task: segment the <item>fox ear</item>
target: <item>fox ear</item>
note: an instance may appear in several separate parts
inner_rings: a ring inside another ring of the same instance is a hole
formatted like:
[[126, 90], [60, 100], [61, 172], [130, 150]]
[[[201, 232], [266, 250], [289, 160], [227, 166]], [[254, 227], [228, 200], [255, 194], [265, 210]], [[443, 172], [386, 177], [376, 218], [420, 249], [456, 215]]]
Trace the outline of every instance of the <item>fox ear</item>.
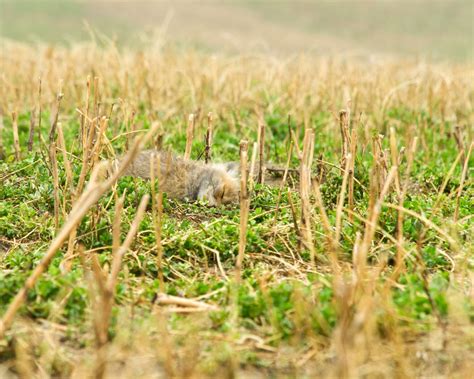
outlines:
[[213, 195], [214, 199], [218, 202], [221, 202], [224, 196], [225, 192], [225, 184], [221, 184], [215, 188]]
[[238, 177], [239, 171], [239, 164], [234, 162], [230, 162], [225, 164], [225, 171], [230, 175], [234, 177]]

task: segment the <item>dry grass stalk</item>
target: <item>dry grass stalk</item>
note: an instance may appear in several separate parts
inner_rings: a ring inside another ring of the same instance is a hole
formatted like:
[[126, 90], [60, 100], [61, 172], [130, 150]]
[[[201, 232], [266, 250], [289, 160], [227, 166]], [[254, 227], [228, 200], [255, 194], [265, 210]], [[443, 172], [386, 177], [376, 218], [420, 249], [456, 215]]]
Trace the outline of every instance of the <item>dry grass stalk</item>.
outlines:
[[[282, 193], [284, 187], [286, 183], [289, 170], [291, 159], [293, 152], [293, 147], [294, 145], [292, 140], [290, 139], [290, 144], [288, 149], [288, 153], [287, 160], [285, 165], [285, 169], [282, 180], [280, 184], [278, 195], [275, 208], [275, 214], [273, 222], [273, 226], [275, 226], [278, 218], [278, 214], [280, 209], [280, 205]], [[289, 134], [289, 138], [291, 138], [290, 136]], [[276, 233], [276, 229], [274, 232]]]
[[[157, 297], [156, 304], [167, 305], [174, 305], [179, 307], [179, 309], [184, 310], [190, 312], [196, 311], [211, 310], [216, 310], [219, 308], [201, 301], [174, 296], [161, 293]], [[173, 311], [177, 311], [174, 308]]]
[[60, 190], [59, 185], [59, 179], [58, 168], [57, 157], [56, 142], [51, 142], [49, 148], [49, 158], [51, 166], [51, 170], [53, 177], [53, 189], [54, 207], [54, 211], [55, 229], [58, 230], [59, 228], [59, 209], [60, 199], [59, 194]]
[[81, 121], [80, 126], [81, 136], [80, 141], [81, 139], [81, 146], [84, 153], [84, 150], [87, 144], [88, 137], [88, 133], [86, 129], [87, 128], [87, 124], [89, 121], [89, 114], [91, 86], [91, 80], [90, 76], [87, 76], [86, 87], [86, 91], [85, 108], [84, 112], [81, 113]]
[[[418, 138], [414, 136], [414, 138], [407, 155], [407, 167], [405, 173], [405, 178], [399, 196], [398, 202], [400, 207], [404, 207], [403, 206], [408, 189], [410, 181], [410, 175], [416, 151]], [[397, 276], [403, 267], [404, 263], [403, 252], [403, 226], [404, 212], [399, 211], [397, 215], [397, 247], [396, 264], [396, 268], [394, 271]]]
[[383, 135], [378, 135], [373, 137], [372, 142], [372, 151], [374, 159], [373, 172], [374, 177], [375, 175], [375, 180], [373, 184], [374, 190], [376, 190], [376, 195], [371, 199], [376, 199], [380, 193], [385, 182], [387, 174], [387, 162], [384, 150], [383, 151], [382, 145]]
[[432, 207], [432, 214], [434, 214], [438, 211], [441, 204], [446, 187], [454, 173], [459, 162], [460, 162], [461, 158], [465, 153], [464, 151], [460, 151], [457, 156], [455, 160], [452, 164], [438, 191], [437, 197], [435, 202]]
[[19, 140], [18, 125], [18, 119], [17, 112], [15, 111], [13, 112], [12, 113], [12, 120], [13, 138], [15, 154], [15, 160], [20, 162], [21, 158], [21, 152]]
[[94, 107], [94, 116], [93, 116], [96, 121], [99, 117], [100, 103], [100, 94], [99, 81], [99, 77], [95, 76], [97, 77], [94, 77], [94, 103], [93, 101]]
[[265, 149], [265, 126], [262, 122], [259, 126], [258, 137], [258, 141], [257, 141], [259, 148], [259, 161], [258, 182], [259, 184], [263, 184], [264, 180], [265, 170], [264, 162], [265, 156], [264, 157]]
[[213, 116], [211, 112], [209, 112], [207, 116], [208, 125], [207, 128], [205, 139], [205, 162], [206, 164], [210, 162], [211, 158], [211, 151], [213, 136]]
[[52, 110], [50, 122], [49, 141], [50, 144], [56, 140], [56, 130], [60, 111], [61, 101], [63, 97], [63, 95], [60, 89], [57, 95], [55, 105], [53, 110]]
[[[113, 241], [114, 247], [113, 252], [112, 265], [110, 273], [102, 268], [95, 254], [91, 254], [91, 266], [97, 287], [97, 291], [91, 292], [94, 308], [94, 328], [96, 339], [97, 355], [95, 373], [95, 378], [104, 378], [106, 367], [106, 346], [109, 341], [108, 334], [112, 309], [114, 304], [114, 298], [116, 285], [123, 257], [128, 250], [135, 236], [148, 204], [149, 196], [145, 194], [142, 198], [136, 214], [133, 220], [124, 242], [120, 246], [120, 222], [124, 201], [124, 196], [117, 200], [113, 226]], [[93, 296], [96, 292], [98, 296]]]
[[255, 169], [257, 154], [258, 150], [258, 146], [257, 142], [254, 142], [253, 144], [251, 162], [248, 177], [248, 190], [251, 194], [254, 188], [255, 176]]
[[339, 246], [338, 242], [335, 238], [334, 231], [333, 231], [325, 208], [323, 198], [320, 189], [320, 184], [315, 180], [312, 187], [316, 202], [316, 207], [318, 208], [320, 215], [322, 224], [325, 234], [328, 252], [332, 261], [333, 265], [337, 264], [337, 251], [339, 250]]
[[462, 193], [464, 185], [465, 180], [467, 176], [469, 164], [469, 161], [472, 150], [473, 150], [474, 142], [471, 142], [470, 146], [469, 147], [468, 152], [464, 160], [463, 168], [461, 176], [460, 184], [457, 191], [456, 200], [456, 205], [454, 215], [454, 221], [457, 222], [458, 220], [459, 212], [460, 200]]
[[321, 152], [316, 160], [317, 162], [317, 171], [318, 175], [316, 179], [318, 182], [319, 183], [323, 183], [323, 182], [325, 179], [326, 172], [324, 158], [323, 160], [324, 156]]
[[41, 76], [38, 80], [38, 95], [36, 101], [36, 108], [38, 112], [37, 116], [38, 116], [38, 133], [39, 137], [41, 137], [41, 133], [42, 113], [42, 81]]
[[60, 190], [59, 185], [59, 178], [57, 156], [57, 152], [56, 141], [57, 137], [56, 133], [60, 109], [60, 104], [62, 97], [61, 91], [59, 91], [56, 101], [54, 110], [51, 117], [51, 125], [49, 135], [49, 150], [50, 170], [52, 174], [53, 178], [53, 189], [54, 207], [54, 211], [55, 229], [58, 230], [59, 228], [59, 209], [60, 199], [59, 194]]
[[302, 158], [302, 153], [299, 147], [298, 138], [293, 130], [291, 130], [291, 138], [293, 142], [295, 150], [296, 155], [300, 161]]
[[[454, 128], [454, 135], [457, 146], [459, 151], [466, 151], [466, 147], [464, 143], [465, 140], [463, 127], [460, 125], [456, 125]], [[465, 153], [463, 153], [462, 157], [462, 161], [465, 161]]]
[[287, 143], [286, 148], [287, 152], [288, 152], [292, 142], [292, 133], [291, 120], [291, 114], [288, 114], [287, 119], [287, 126], [288, 130]]
[[[106, 292], [105, 293], [108, 306], [108, 311], [106, 314], [110, 315], [111, 306], [113, 302], [113, 294], [114, 294], [118, 276], [120, 270], [123, 257], [128, 250], [138, 230], [139, 225], [144, 215], [149, 199], [149, 195], [144, 195], [141, 200], [137, 210], [137, 212], [123, 243], [119, 247], [113, 254], [113, 259], [109, 275], [105, 283]], [[120, 206], [123, 207], [123, 200], [121, 200]], [[115, 226], [118, 221], [114, 222]]]
[[154, 142], [155, 149], [158, 150], [162, 150], [163, 148], [163, 140], [164, 134], [159, 132]]
[[355, 163], [357, 151], [357, 133], [356, 128], [353, 128], [351, 134], [350, 143], [351, 141], [350, 148], [350, 153], [351, 157], [350, 161], [348, 177], [348, 207], [350, 211], [348, 219], [351, 224], [353, 220], [354, 200], [354, 187]]
[[299, 187], [301, 202], [301, 229], [304, 246], [310, 251], [311, 263], [315, 266], [315, 252], [312, 235], [310, 194], [311, 188], [311, 168], [314, 150], [314, 134], [312, 129], [306, 129], [303, 142], [303, 147], [302, 156], [300, 164], [300, 178]]
[[[384, 197], [388, 192], [397, 170], [397, 166], [393, 166], [389, 173], [383, 187], [379, 198], [371, 202], [375, 205], [370, 209], [363, 238], [360, 242], [360, 234], [356, 233], [356, 239], [353, 250], [353, 278], [351, 282], [347, 282], [338, 274], [334, 283], [335, 288], [339, 288], [337, 297], [339, 305], [340, 319], [335, 334], [336, 348], [338, 352], [338, 363], [335, 368], [339, 377], [350, 377], [353, 373], [353, 369], [361, 363], [356, 361], [359, 357], [354, 354], [354, 345], [357, 335], [364, 332], [361, 337], [366, 339], [366, 343], [371, 343], [367, 340], [369, 336], [367, 328], [370, 324], [371, 313], [374, 303], [372, 295], [381, 270], [385, 265], [384, 260], [374, 273], [370, 274], [366, 269], [368, 252], [374, 236]], [[362, 326], [366, 331], [361, 331]], [[370, 195], [374, 196], [375, 192]]]
[[248, 152], [248, 141], [242, 140], [240, 143], [240, 221], [239, 244], [239, 248], [236, 263], [236, 279], [238, 283], [240, 283], [241, 275], [241, 269], [245, 252], [248, 220], [249, 206], [250, 202], [247, 184], [247, 174]]
[[353, 158], [351, 154], [348, 154], [344, 159], [345, 163], [345, 167], [344, 172], [343, 179], [340, 192], [336, 210], [335, 238], [336, 242], [340, 241], [341, 228], [342, 224], [343, 211], [347, 186], [348, 179]]
[[105, 192], [109, 190], [131, 162], [139, 151], [143, 148], [144, 143], [149, 140], [156, 130], [156, 128], [151, 130], [144, 136], [138, 137], [131, 149], [124, 158], [117, 170], [104, 182], [98, 182], [98, 177], [104, 173], [104, 164], [98, 165], [92, 174], [88, 186], [75, 203], [64, 224], [54, 239], [40, 262], [35, 268], [30, 275], [23, 286], [14, 298], [8, 307], [0, 322], [0, 338], [2, 338], [12, 323], [16, 313], [26, 299], [28, 292], [35, 284], [44, 271], [46, 270], [57, 251], [63, 244], [73, 230], [75, 230], [82, 219], [88, 211], [100, 198]]
[[29, 135], [28, 144], [27, 146], [28, 152], [31, 152], [33, 148], [34, 137], [35, 131], [35, 116], [36, 116], [35, 112], [35, 108], [32, 108], [30, 112], [30, 124]]
[[[368, 221], [366, 224], [363, 238], [359, 247], [357, 265], [359, 269], [358, 277], [364, 277], [364, 272], [368, 254], [370, 249], [371, 242], [373, 241], [384, 199], [388, 192], [391, 184], [397, 174], [398, 166], [392, 166], [388, 174], [378, 198], [372, 201], [373, 207], [369, 211]], [[370, 196], [374, 196], [373, 192]]]
[[[439, 211], [440, 206], [442, 203], [443, 196], [445, 189], [455, 170], [461, 158], [465, 154], [462, 149], [458, 154], [455, 160], [451, 166], [438, 191], [438, 194], [436, 200], [433, 205], [431, 209], [431, 218], [433, 218]], [[420, 249], [426, 236], [426, 232], [427, 232], [426, 228], [422, 228], [422, 229], [419, 235], [417, 244]]]
[[89, 169], [89, 164], [90, 152], [92, 149], [92, 128], [91, 124], [90, 119], [86, 117], [84, 124], [84, 141], [82, 151], [82, 157], [81, 162], [82, 164], [77, 186], [77, 190], [76, 192], [78, 196], [82, 193], [85, 183], [87, 173]]
[[349, 151], [350, 143], [350, 135], [349, 126], [350, 122], [349, 117], [349, 110], [341, 110], [339, 113], [339, 124], [341, 136], [341, 168], [345, 167], [346, 163], [346, 158]]
[[457, 252], [459, 249], [459, 245], [457, 241], [444, 230], [438, 226], [428, 218], [418, 213], [407, 208], [392, 204], [388, 203], [384, 203], [383, 205], [396, 210], [401, 211], [401, 212], [416, 218], [422, 222], [425, 226], [434, 230], [448, 242], [453, 250], [453, 252]]
[[[63, 163], [65, 168], [66, 176], [66, 187], [69, 187], [69, 197], [66, 196], [66, 191], [63, 192], [63, 209], [64, 217], [66, 217], [66, 203], [67, 197], [72, 205], [77, 196], [76, 191], [74, 186], [72, 168], [68, 155], [62, 125], [59, 121], [57, 124], [57, 130], [59, 147], [62, 153], [63, 159]], [[73, 256], [76, 236], [76, 230], [73, 230], [70, 234], [68, 240], [67, 250], [63, 260], [60, 265], [61, 269], [65, 272], [69, 271], [71, 267], [71, 257]]]
[[[390, 127], [390, 149], [391, 165], [394, 166], [398, 166], [399, 162], [399, 156], [397, 148], [397, 139], [394, 127]], [[401, 190], [399, 174], [397, 174], [394, 181], [397, 195], [400, 197]]]
[[296, 211], [296, 208], [293, 201], [291, 191], [288, 187], [287, 192], [288, 202], [290, 206], [295, 233], [300, 239], [302, 238], [301, 231], [298, 224], [298, 219]]
[[128, 118], [127, 129], [126, 149], [128, 150], [132, 139], [135, 134], [136, 130], [135, 117], [136, 113], [134, 109], [132, 109]]
[[62, 124], [58, 121], [57, 128], [59, 148], [61, 151], [63, 158], [63, 162], [66, 174], [66, 187], [69, 187], [70, 195], [70, 200], [73, 200], [75, 197], [75, 190], [74, 186], [73, 177], [72, 167], [69, 159], [63, 131]]
[[194, 135], [195, 118], [195, 114], [190, 114], [188, 120], [188, 124], [186, 132], [186, 144], [184, 156], [185, 159], [190, 159], [191, 157], [192, 147]]
[[106, 116], [102, 116], [100, 119], [98, 134], [94, 145], [92, 150], [90, 154], [91, 163], [90, 164], [92, 169], [95, 166], [99, 159], [100, 153], [102, 151], [103, 147], [103, 143], [105, 135], [105, 132], [107, 128], [108, 124], [108, 119]]
[[4, 147], [3, 142], [3, 133], [4, 127], [3, 114], [1, 108], [0, 109], [0, 159], [3, 159], [5, 155]]
[[[157, 266], [159, 282], [160, 284], [159, 290], [164, 292], [163, 262], [162, 229], [163, 205], [163, 193], [160, 186], [161, 178], [161, 172], [160, 168], [162, 163], [161, 164], [160, 154], [155, 157], [151, 156], [150, 169], [152, 205], [152, 213], [155, 233], [156, 243]], [[156, 193], [156, 186], [158, 186], [158, 193]]]

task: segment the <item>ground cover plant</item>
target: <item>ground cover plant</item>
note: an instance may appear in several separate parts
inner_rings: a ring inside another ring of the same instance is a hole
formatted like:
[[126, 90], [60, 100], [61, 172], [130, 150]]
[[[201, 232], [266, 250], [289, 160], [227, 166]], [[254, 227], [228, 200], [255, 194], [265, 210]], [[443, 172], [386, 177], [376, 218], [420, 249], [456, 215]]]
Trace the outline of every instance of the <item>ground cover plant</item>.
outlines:
[[[383, 58], [346, 60], [300, 56], [284, 59], [255, 55], [214, 55], [195, 51], [150, 47], [139, 51], [117, 48], [113, 42], [103, 40], [66, 47], [52, 47], [4, 41], [0, 112], [0, 377], [314, 377], [392, 377], [435, 376], [468, 377], [473, 367], [473, 267], [474, 189], [472, 175], [474, 72], [471, 64], [446, 64]], [[221, 207], [175, 201], [159, 191], [159, 178], [150, 181], [104, 175], [104, 160], [143, 148], [162, 147], [204, 161], [207, 146], [212, 161], [240, 161], [256, 174], [243, 179], [240, 205]], [[269, 168], [260, 183], [261, 166]]]

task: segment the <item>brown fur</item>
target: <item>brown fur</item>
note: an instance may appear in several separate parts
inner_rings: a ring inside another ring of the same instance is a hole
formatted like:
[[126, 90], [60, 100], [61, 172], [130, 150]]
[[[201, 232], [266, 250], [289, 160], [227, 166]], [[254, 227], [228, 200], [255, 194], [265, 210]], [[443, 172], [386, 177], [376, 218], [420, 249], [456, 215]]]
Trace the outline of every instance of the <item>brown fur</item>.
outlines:
[[[238, 172], [238, 166], [232, 163], [222, 164], [205, 164], [200, 162], [189, 160], [174, 156], [170, 153], [156, 150], [145, 150], [138, 154], [123, 175], [150, 179], [151, 173], [150, 169], [151, 165], [151, 160], [155, 158], [155, 177], [160, 179], [161, 190], [170, 197], [185, 200], [207, 200], [210, 205], [216, 205], [233, 203], [238, 201], [239, 197], [239, 186], [237, 178]], [[158, 172], [158, 160], [162, 171]]]

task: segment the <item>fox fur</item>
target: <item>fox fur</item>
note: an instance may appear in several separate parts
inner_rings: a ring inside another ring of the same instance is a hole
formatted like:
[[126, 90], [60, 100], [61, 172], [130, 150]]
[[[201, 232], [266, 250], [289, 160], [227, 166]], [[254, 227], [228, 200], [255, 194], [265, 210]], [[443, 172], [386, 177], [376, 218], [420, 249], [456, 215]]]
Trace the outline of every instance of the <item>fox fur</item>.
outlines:
[[[146, 150], [139, 153], [123, 173], [123, 176], [130, 176], [150, 179], [151, 173], [151, 161], [154, 160], [155, 174], [155, 178], [159, 180], [159, 184], [162, 191], [172, 198], [190, 201], [201, 200], [207, 201], [209, 205], [213, 206], [238, 202], [239, 198], [238, 164], [234, 163], [215, 163], [205, 164], [201, 162], [191, 160], [187, 160], [167, 152], [155, 150]], [[160, 171], [158, 171], [158, 161], [159, 163]], [[120, 159], [114, 162], [116, 163], [120, 162]]]

